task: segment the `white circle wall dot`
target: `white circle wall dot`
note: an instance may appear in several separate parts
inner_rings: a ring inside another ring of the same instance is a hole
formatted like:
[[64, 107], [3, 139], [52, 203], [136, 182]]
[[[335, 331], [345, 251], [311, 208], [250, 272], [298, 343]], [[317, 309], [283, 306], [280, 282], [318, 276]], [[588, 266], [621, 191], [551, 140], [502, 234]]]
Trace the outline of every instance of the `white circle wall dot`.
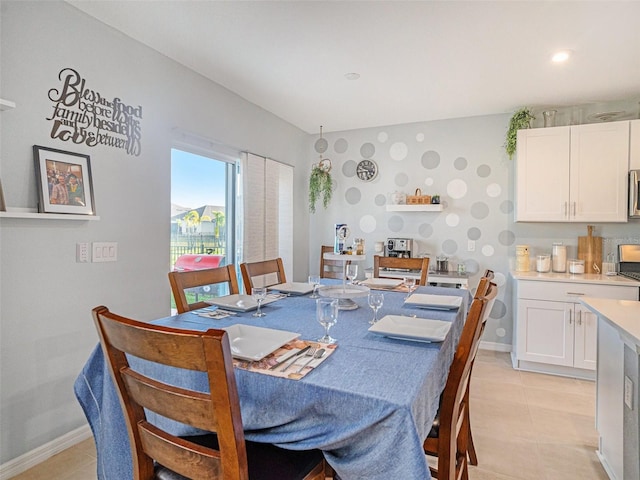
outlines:
[[385, 143], [388, 139], [388, 134], [385, 132], [379, 132], [377, 138], [380, 143]]
[[451, 213], [446, 216], [446, 224], [451, 227], [455, 227], [459, 225], [460, 219], [458, 215], [457, 214]]
[[424, 182], [425, 185], [428, 186], [432, 186], [434, 183], [434, 179], [431, 177], [427, 177]]
[[503, 338], [506, 334], [506, 330], [503, 328], [501, 327], [496, 329], [496, 336]]
[[377, 224], [375, 217], [371, 215], [365, 215], [359, 220], [359, 225], [362, 232], [367, 233], [371, 233], [375, 231]]
[[393, 160], [398, 161], [404, 160], [407, 156], [408, 152], [408, 146], [403, 142], [397, 142], [392, 144], [389, 151], [390, 156]]
[[447, 188], [447, 192], [448, 196], [455, 199], [459, 199], [464, 197], [467, 193], [468, 188], [466, 182], [460, 179], [454, 179], [448, 183]]
[[417, 134], [416, 135], [416, 141], [421, 142], [423, 142], [425, 137], [423, 133], [419, 133]]
[[486, 245], [482, 247], [481, 251], [484, 256], [489, 257], [493, 256], [495, 252], [495, 250], [493, 246], [489, 245]]
[[493, 184], [488, 185], [486, 191], [488, 196], [493, 198], [497, 197], [502, 193], [502, 189], [500, 185], [496, 183], [491, 183]]

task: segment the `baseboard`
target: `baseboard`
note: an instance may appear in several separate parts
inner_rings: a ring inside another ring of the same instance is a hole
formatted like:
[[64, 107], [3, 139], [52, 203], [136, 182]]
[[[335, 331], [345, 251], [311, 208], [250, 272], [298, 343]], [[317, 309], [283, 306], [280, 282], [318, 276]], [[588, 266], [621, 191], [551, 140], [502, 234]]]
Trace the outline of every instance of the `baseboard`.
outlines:
[[7, 480], [45, 461], [55, 455], [91, 437], [92, 433], [89, 426], [85, 425], [62, 436], [3, 464], [0, 467], [0, 480]]
[[511, 352], [512, 348], [512, 344], [508, 344], [493, 342], [489, 342], [481, 341], [478, 348], [480, 349], [487, 350], [503, 352]]

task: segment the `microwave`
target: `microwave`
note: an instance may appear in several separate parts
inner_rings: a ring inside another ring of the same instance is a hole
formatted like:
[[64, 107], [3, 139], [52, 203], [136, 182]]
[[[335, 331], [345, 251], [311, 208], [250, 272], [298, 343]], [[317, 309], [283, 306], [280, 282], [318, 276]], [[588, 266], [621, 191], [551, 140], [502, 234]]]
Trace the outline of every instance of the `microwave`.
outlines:
[[640, 170], [631, 170], [629, 174], [629, 218], [640, 218]]

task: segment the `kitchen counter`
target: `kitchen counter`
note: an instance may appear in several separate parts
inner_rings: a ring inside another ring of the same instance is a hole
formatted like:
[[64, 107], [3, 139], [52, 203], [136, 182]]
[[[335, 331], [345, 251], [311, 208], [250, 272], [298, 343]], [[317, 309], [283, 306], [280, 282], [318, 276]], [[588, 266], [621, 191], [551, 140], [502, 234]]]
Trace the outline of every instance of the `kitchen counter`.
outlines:
[[511, 274], [514, 279], [521, 280], [541, 281], [550, 282], [561, 282], [580, 283], [625, 286], [635, 286], [640, 287], [640, 281], [633, 280], [629, 278], [618, 275], [586, 274], [554, 273], [555, 272], [545, 273], [541, 273], [534, 271], [525, 272], [511, 271]]

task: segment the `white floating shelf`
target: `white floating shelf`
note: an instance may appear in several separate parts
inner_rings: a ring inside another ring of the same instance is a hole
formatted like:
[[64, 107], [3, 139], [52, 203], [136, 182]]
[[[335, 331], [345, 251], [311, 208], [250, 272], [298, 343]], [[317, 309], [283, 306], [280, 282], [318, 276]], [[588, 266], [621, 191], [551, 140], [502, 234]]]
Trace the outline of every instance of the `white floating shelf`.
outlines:
[[439, 212], [444, 210], [442, 204], [434, 204], [412, 205], [403, 205], [386, 205], [386, 211], [405, 212]]
[[90, 215], [64, 214], [52, 213], [39, 213], [36, 209], [26, 208], [18, 208], [16, 207], [12, 208], [8, 207], [10, 211], [0, 211], [0, 218], [12, 218], [48, 220], [70, 220], [91, 221], [100, 220], [100, 216]]
[[16, 104], [14, 102], [0, 98], [0, 111], [3, 111], [12, 109], [16, 108]]

